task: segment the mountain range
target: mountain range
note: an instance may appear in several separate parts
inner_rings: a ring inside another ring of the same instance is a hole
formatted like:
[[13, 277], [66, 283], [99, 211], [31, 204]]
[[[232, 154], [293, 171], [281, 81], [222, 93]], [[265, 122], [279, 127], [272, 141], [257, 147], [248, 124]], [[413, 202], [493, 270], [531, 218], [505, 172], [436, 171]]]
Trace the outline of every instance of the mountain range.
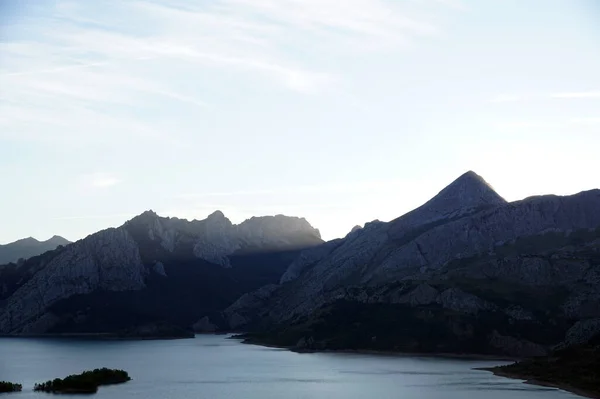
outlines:
[[0, 265], [19, 261], [19, 259], [26, 259], [43, 253], [47, 251], [55, 249], [59, 246], [71, 243], [66, 239], [56, 235], [45, 241], [39, 241], [34, 238], [30, 237], [0, 246]]
[[243, 296], [225, 310], [226, 329], [253, 331], [248, 337], [249, 341], [306, 350], [339, 349], [366, 349], [414, 352], [499, 354], [513, 356], [533, 356], [546, 354], [558, 345], [568, 345], [585, 342], [600, 331], [600, 189], [569, 196], [539, 196], [508, 203], [474, 172], [467, 172], [424, 205], [388, 223], [375, 221], [351, 232], [344, 238], [328, 242], [302, 252], [289, 266], [278, 284], [271, 284]]
[[161, 217], [149, 210], [115, 229], [108, 229], [19, 263], [0, 266], [0, 333], [8, 334], [149, 332], [168, 326], [199, 331], [246, 331], [249, 342], [289, 347], [299, 350], [352, 349], [486, 354], [516, 356], [541, 356], [559, 348], [586, 343], [600, 332], [600, 189], [567, 196], [538, 196], [507, 203], [479, 174], [466, 172], [422, 206], [390, 222], [373, 221], [354, 228], [346, 237], [326, 242], [305, 219], [282, 216], [251, 218], [235, 226], [218, 210], [201, 222]]
[[189, 329], [198, 322], [206, 329], [199, 316], [220, 311], [244, 293], [279, 279], [287, 266], [301, 250], [323, 243], [318, 232], [304, 219], [282, 216], [251, 218], [235, 226], [219, 210], [202, 221], [160, 217], [152, 211], [147, 211], [119, 227], [101, 231], [76, 242], [15, 264], [0, 266], [0, 334], [82, 333], [114, 333], [126, 331], [154, 331], [157, 325]]

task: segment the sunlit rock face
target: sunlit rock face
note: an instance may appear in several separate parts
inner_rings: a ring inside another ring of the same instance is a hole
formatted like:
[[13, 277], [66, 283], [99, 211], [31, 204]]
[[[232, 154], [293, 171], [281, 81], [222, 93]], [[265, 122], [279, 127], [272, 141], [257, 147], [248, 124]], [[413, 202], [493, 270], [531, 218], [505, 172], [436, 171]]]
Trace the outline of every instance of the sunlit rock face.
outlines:
[[[180, 284], [183, 290], [193, 290], [193, 282], [197, 281], [199, 285], [206, 284], [205, 279], [214, 279], [216, 286], [231, 284], [223, 290], [233, 295], [254, 280], [261, 281], [261, 272], [271, 279], [282, 276], [265, 267], [254, 278], [251, 271], [241, 269], [234, 274], [206, 269], [209, 264], [213, 268], [231, 268], [231, 258], [236, 256], [238, 264], [253, 254], [266, 254], [297, 250], [322, 244], [319, 232], [304, 219], [282, 216], [252, 218], [239, 225], [234, 225], [219, 210], [203, 220], [190, 221], [174, 218], [163, 218], [148, 210], [118, 228], [108, 229], [91, 235], [82, 240], [29, 260], [20, 265], [10, 265], [0, 268], [1, 289], [0, 306], [0, 333], [38, 333], [64, 322], [66, 318], [93, 322], [94, 315], [81, 316], [82, 312], [97, 312], [94, 308], [101, 297], [106, 296], [105, 304], [117, 297], [109, 292], [139, 292], [141, 296], [148, 296], [149, 290], [159, 295], [167, 295], [164, 300], [176, 306], [182, 306], [177, 298], [181, 293], [174, 287]], [[203, 310], [202, 299], [212, 303], [222, 303], [211, 299], [215, 295], [192, 292], [188, 296], [190, 301], [196, 295], [199, 299], [198, 307]], [[134, 294], [126, 294], [126, 298], [135, 309], [131, 312], [143, 312]], [[67, 301], [70, 297], [82, 302], [83, 310]], [[48, 310], [55, 306], [60, 306], [59, 316]], [[270, 262], [288, 262], [275, 257]], [[173, 314], [186, 313], [178, 309], [173, 309]], [[164, 307], [168, 305], [158, 303], [150, 306]], [[287, 264], [280, 264], [281, 273]], [[160, 282], [149, 286], [158, 277]], [[204, 323], [202, 329], [210, 325]], [[196, 313], [190, 312], [190, 318]], [[205, 319], [195, 318], [199, 322]]]

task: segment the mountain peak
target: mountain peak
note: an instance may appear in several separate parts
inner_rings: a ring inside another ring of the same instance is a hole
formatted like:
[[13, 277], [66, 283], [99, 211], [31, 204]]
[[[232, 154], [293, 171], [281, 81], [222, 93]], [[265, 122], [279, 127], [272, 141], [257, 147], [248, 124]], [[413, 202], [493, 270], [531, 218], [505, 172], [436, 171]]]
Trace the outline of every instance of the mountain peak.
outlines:
[[430, 201], [436, 203], [444, 208], [463, 209], [468, 209], [477, 208], [482, 206], [499, 205], [507, 202], [479, 175], [472, 171], [468, 171], [455, 180]]
[[35, 238], [30, 236], [22, 239], [20, 239], [14, 242], [13, 244], [17, 244], [28, 245], [26, 244], [33, 245], [38, 244], [41, 242]]
[[61, 236], [57, 235], [53, 235], [50, 239], [46, 240], [47, 243], [57, 243], [61, 245], [67, 244], [71, 242], [70, 241]]
[[211, 219], [215, 220], [222, 219], [226, 219], [226, 218], [223, 212], [219, 210], [216, 210], [207, 217], [207, 219]]
[[507, 203], [483, 178], [473, 171], [468, 171], [459, 177], [446, 187], [430, 200], [420, 207], [396, 219], [392, 223], [390, 234], [395, 237], [403, 236], [407, 231], [419, 225], [423, 225], [441, 220], [455, 218], [475, 211]]
[[157, 213], [152, 210], [147, 210], [142, 213], [136, 216], [129, 220], [126, 224], [131, 223], [138, 222], [142, 222], [146, 223], [151, 222], [158, 218], [159, 217]]

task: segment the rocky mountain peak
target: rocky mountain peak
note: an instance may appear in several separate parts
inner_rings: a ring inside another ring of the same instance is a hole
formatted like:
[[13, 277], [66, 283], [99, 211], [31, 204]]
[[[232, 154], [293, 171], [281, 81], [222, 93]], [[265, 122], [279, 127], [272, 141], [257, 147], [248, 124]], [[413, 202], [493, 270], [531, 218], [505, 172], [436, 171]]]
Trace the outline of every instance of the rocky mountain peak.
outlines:
[[314, 236], [321, 239], [319, 230], [315, 228], [304, 218], [294, 217], [290, 217], [282, 215], [276, 215], [272, 216], [253, 217], [242, 222], [239, 226], [240, 230], [244, 231], [253, 232], [265, 235], [271, 235], [274, 237], [285, 232], [298, 233], [302, 233]]
[[219, 210], [217, 210], [209, 215], [204, 221], [206, 225], [209, 229], [215, 229], [217, 230], [225, 228], [228, 229], [233, 226], [232, 222]]
[[55, 235], [46, 241], [46, 243], [60, 245], [66, 245], [70, 243], [71, 242], [63, 237], [56, 235]]
[[444, 189], [430, 201], [444, 208], [451, 208], [455, 209], [464, 208], [476, 208], [481, 206], [500, 205], [507, 202], [480, 176], [471, 170], [462, 175]]
[[20, 239], [16, 241], [13, 243], [11, 244], [22, 245], [34, 245], [39, 243], [41, 242], [33, 237], [25, 237], [27, 238]]
[[136, 216], [127, 222], [125, 223], [128, 224], [138, 224], [136, 223], [145, 224], [150, 224], [154, 222], [155, 220], [159, 218], [158, 214], [152, 210], [147, 210], [140, 214], [141, 215]]
[[468, 171], [459, 177], [446, 187], [430, 200], [420, 207], [392, 221], [391, 235], [397, 238], [411, 229], [421, 225], [425, 225], [443, 220], [447, 220], [463, 216], [478, 210], [482, 210], [490, 207], [502, 205], [507, 203], [482, 177], [472, 171]]
[[226, 219], [226, 218], [223, 212], [219, 210], [216, 210], [207, 217], [208, 221], [209, 220], [215, 219], [214, 220]]

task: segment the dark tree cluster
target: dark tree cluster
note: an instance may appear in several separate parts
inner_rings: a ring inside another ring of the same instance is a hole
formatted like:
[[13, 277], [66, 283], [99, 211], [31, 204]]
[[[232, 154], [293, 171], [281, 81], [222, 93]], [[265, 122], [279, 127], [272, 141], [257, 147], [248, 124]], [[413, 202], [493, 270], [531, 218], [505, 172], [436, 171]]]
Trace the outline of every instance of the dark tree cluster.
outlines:
[[17, 392], [21, 391], [22, 389], [22, 385], [5, 381], [0, 381], [0, 393]]
[[123, 383], [131, 380], [127, 372], [122, 370], [116, 370], [105, 368], [90, 370], [77, 375], [71, 375], [63, 379], [57, 378], [43, 383], [35, 384], [34, 391], [57, 393], [93, 393], [97, 392], [99, 386], [104, 385], [109, 385]]

